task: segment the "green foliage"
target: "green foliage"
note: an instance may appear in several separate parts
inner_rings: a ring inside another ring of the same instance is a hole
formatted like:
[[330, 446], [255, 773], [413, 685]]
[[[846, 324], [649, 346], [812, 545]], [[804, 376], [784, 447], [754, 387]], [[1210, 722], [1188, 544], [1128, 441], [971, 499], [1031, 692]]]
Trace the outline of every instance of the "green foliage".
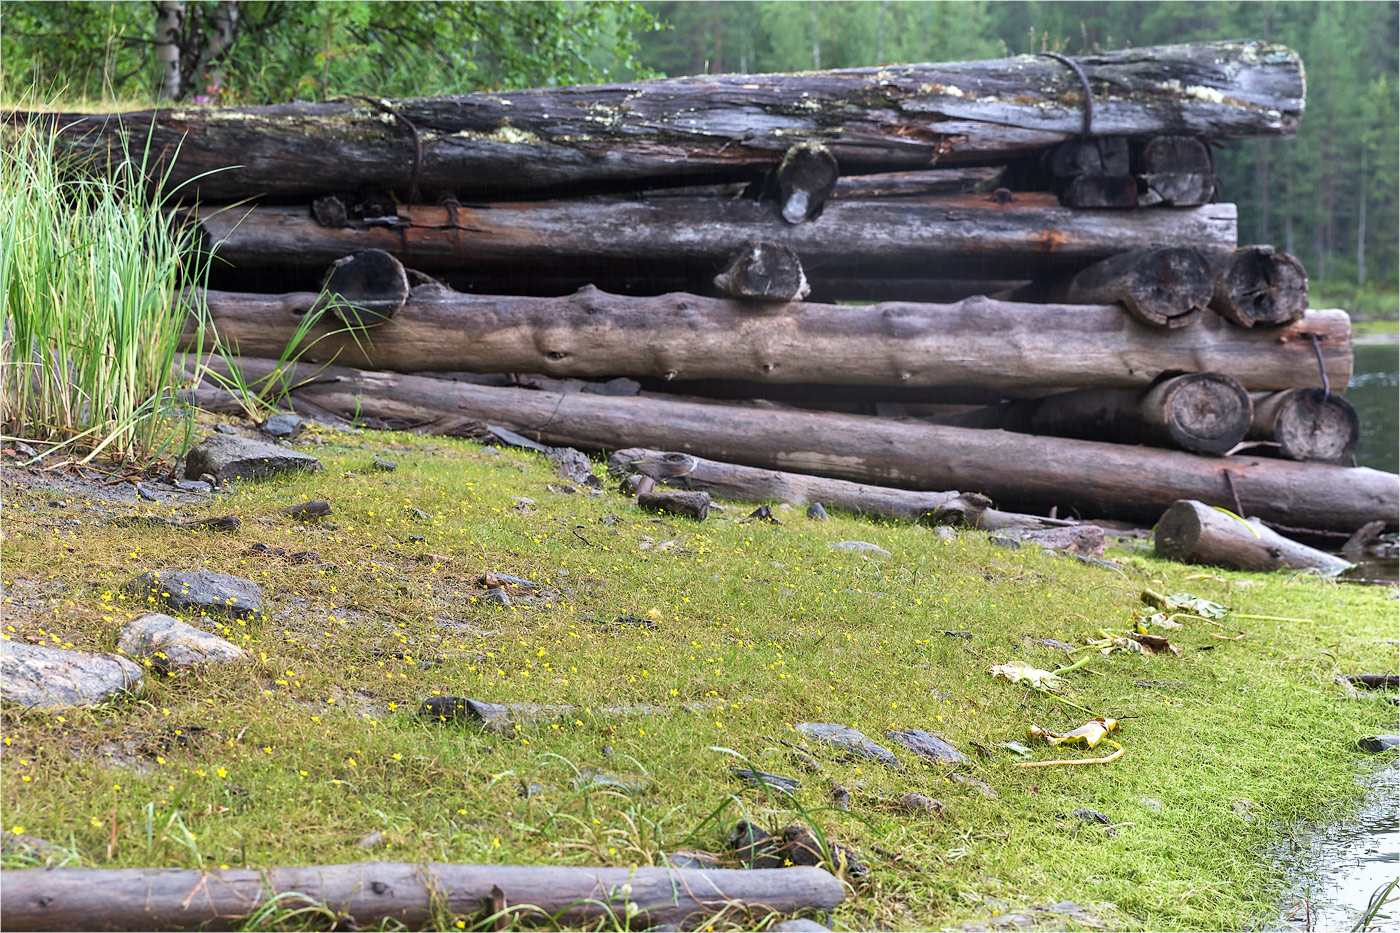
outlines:
[[[293, 99], [320, 100], [342, 94], [413, 96], [606, 80], [617, 72], [636, 73], [637, 35], [655, 25], [637, 4], [582, 0], [578, 2], [381, 2], [246, 0], [237, 4], [237, 23], [232, 44], [200, 73], [201, 53], [211, 39], [219, 3], [188, 1], [180, 43], [185, 97], [228, 103], [277, 103]], [[66, 87], [67, 96], [93, 98], [152, 97], [157, 89], [153, 37], [155, 14], [150, 4], [73, 2], [9, 2], [4, 5], [0, 40], [6, 65], [14, 77], [39, 87]]]

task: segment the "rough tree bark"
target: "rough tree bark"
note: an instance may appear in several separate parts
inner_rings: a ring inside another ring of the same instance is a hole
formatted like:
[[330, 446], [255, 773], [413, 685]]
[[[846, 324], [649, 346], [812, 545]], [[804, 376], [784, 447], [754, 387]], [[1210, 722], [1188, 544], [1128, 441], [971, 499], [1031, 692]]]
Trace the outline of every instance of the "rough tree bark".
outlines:
[[744, 199], [690, 198], [598, 198], [567, 201], [401, 207], [395, 223], [350, 222], [341, 227], [321, 226], [306, 207], [206, 208], [192, 214], [217, 257], [216, 269], [227, 264], [235, 271], [302, 268], [317, 274], [340, 256], [370, 248], [386, 250], [412, 269], [475, 276], [481, 286], [513, 276], [583, 274], [585, 283], [607, 288], [611, 277], [713, 275], [743, 245], [757, 238], [786, 246], [796, 253], [815, 289], [828, 278], [861, 277], [1024, 279], [1049, 275], [1068, 275], [1125, 251], [1158, 246], [1188, 246], [1205, 253], [1230, 253], [1237, 245], [1235, 204], [1215, 204], [1193, 209], [1125, 212], [1073, 210], [1060, 206], [1050, 194], [1025, 193], [1006, 203], [978, 194], [928, 198], [830, 200], [819, 219], [794, 226], [781, 220], [777, 204]]
[[322, 905], [359, 929], [389, 920], [397, 926], [420, 929], [442, 911], [483, 917], [509, 906], [532, 905], [518, 916], [541, 921], [553, 915], [565, 926], [594, 925], [627, 916], [634, 927], [684, 923], [732, 904], [736, 913], [791, 913], [805, 909], [830, 910], [844, 899], [841, 881], [818, 867], [797, 867], [779, 871], [727, 869], [683, 871], [651, 867], [637, 869], [428, 863], [365, 862], [336, 865], [255, 869], [33, 869], [3, 872], [6, 931], [238, 929], [240, 920], [277, 897], [279, 907], [290, 910]]
[[[988, 495], [1000, 506], [1031, 512], [1050, 510], [1152, 522], [1176, 499], [1192, 498], [1233, 508], [1235, 493], [1248, 513], [1289, 525], [1351, 532], [1370, 520], [1384, 520], [1393, 526], [1400, 511], [1400, 477], [1380, 471], [1240, 456], [1228, 461], [1148, 448], [789, 410], [778, 411], [574, 393], [566, 395], [470, 385], [428, 378], [305, 365], [302, 376], [316, 376], [293, 394], [329, 411], [393, 419], [404, 428], [458, 416], [506, 426], [542, 443], [593, 450], [640, 446], [688, 453], [728, 462], [915, 489], [954, 489]], [[275, 365], [244, 358], [244, 369], [253, 377]], [[217, 403], [219, 393], [207, 392], [195, 401]]]
[[1187, 326], [1209, 305], [1214, 291], [1210, 264], [1197, 249], [1189, 246], [1158, 246], [1125, 251], [1089, 266], [1067, 280], [1051, 283], [1043, 290], [1046, 300], [1076, 304], [1121, 304], [1138, 319], [1155, 326], [1173, 328]]
[[[181, 194], [210, 200], [356, 189], [362, 183], [408, 191], [415, 179], [425, 194], [563, 190], [570, 187], [635, 185], [641, 179], [752, 178], [799, 141], [821, 141], [839, 161], [843, 174], [1005, 160], [1008, 155], [1055, 145], [1080, 133], [1085, 102], [1079, 80], [1059, 63], [1032, 55], [994, 61], [876, 67], [791, 75], [713, 75], [594, 87], [555, 88], [413, 100], [343, 101], [223, 110], [173, 109], [110, 115], [54, 115], [75, 150], [105, 160], [120, 125], [170, 163], [169, 184], [181, 185], [203, 176]], [[1245, 40], [1143, 48], [1078, 57], [1094, 94], [1094, 133], [1141, 136], [1184, 133], [1216, 138], [1292, 135], [1303, 107], [1304, 83], [1300, 58], [1285, 47]]]
[[[795, 303], [769, 305], [680, 294], [627, 299], [590, 289], [557, 299], [468, 295], [421, 285], [390, 323], [363, 334], [319, 323], [307, 336], [306, 359], [405, 372], [426, 371], [519, 372], [581, 377], [655, 377], [670, 380], [735, 379], [771, 383], [812, 383], [901, 386], [971, 386], [1000, 389], [1144, 386], [1164, 372], [1227, 371], [1248, 388], [1261, 391], [1321, 384], [1309, 335], [1317, 335], [1332, 385], [1348, 384], [1352, 360], [1349, 318], [1341, 311], [1315, 311], [1289, 328], [1264, 332], [1241, 330], [1212, 315], [1194, 326], [1165, 331], [1137, 322], [1117, 306], [1025, 305], [975, 297], [949, 306], [888, 303], [857, 307]], [[249, 356], [280, 357], [316, 297], [312, 292], [270, 296], [209, 291], [205, 295], [215, 328]]]
[[1353, 566], [1350, 562], [1283, 537], [1254, 518], [1242, 519], [1195, 500], [1181, 500], [1172, 504], [1161, 517], [1154, 530], [1153, 543], [1157, 554], [1168, 559], [1189, 563], [1218, 565], [1240, 570], [1269, 571], [1284, 569], [1311, 569], [1328, 576], [1336, 576]]

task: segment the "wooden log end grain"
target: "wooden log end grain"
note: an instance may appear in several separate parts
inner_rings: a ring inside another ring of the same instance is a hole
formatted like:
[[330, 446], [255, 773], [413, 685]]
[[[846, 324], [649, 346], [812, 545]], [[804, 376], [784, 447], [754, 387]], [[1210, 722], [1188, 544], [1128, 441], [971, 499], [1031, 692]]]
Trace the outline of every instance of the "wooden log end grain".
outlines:
[[755, 241], [736, 254], [723, 271], [714, 278], [714, 285], [723, 294], [735, 297], [779, 302], [800, 301], [810, 293], [810, 287], [797, 254], [785, 245], [766, 241]]
[[837, 160], [821, 142], [809, 141], [790, 147], [778, 167], [776, 177], [782, 217], [790, 224], [797, 224], [816, 218], [835, 187], [839, 174]]
[[1299, 388], [1263, 395], [1256, 399], [1254, 416], [1249, 433], [1250, 439], [1275, 442], [1280, 455], [1288, 459], [1349, 465], [1356, 451], [1360, 432], [1360, 419], [1353, 406], [1342, 397], [1318, 388]]
[[342, 323], [352, 326], [370, 326], [382, 323], [392, 317], [403, 307], [411, 291], [406, 271], [400, 262], [388, 252], [378, 248], [361, 251], [334, 261], [321, 284], [333, 313]]
[[1212, 158], [1206, 144], [1198, 137], [1178, 135], [1155, 136], [1142, 148], [1137, 169], [1140, 182], [1139, 206], [1193, 207], [1210, 203], [1216, 189], [1216, 177]]
[[1271, 246], [1255, 245], [1242, 248], [1230, 254], [1216, 257], [1211, 264], [1215, 290], [1210, 306], [1230, 321], [1242, 327], [1285, 325], [1301, 319], [1308, 307], [1308, 279], [1303, 265], [1292, 255], [1275, 251]]
[[1145, 392], [1139, 406], [1143, 417], [1160, 425], [1174, 445], [1190, 452], [1221, 455], [1235, 447], [1250, 431], [1253, 415], [1252, 399], [1245, 389], [1235, 378], [1219, 373], [1193, 373], [1161, 380]]

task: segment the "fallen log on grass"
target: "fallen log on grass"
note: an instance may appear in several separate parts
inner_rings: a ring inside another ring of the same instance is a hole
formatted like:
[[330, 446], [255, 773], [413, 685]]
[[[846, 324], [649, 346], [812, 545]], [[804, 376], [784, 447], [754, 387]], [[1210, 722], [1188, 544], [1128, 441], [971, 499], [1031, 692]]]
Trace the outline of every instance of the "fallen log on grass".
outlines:
[[1253, 410], [1250, 396], [1236, 379], [1221, 373], [1191, 373], [1160, 380], [1144, 390], [1088, 389], [1056, 394], [1037, 399], [1025, 399], [934, 419], [937, 423], [974, 428], [997, 428], [1016, 432], [1171, 447], [1196, 453], [1222, 455], [1236, 447], [1251, 428]]
[[614, 470], [639, 474], [680, 489], [703, 491], [717, 497], [755, 503], [778, 500], [800, 507], [815, 503], [851, 512], [932, 524], [963, 524], [984, 530], [1029, 530], [1068, 526], [1073, 522], [998, 511], [985, 496], [955, 492], [925, 492], [867, 485], [849, 481], [725, 463], [674, 451], [669, 452], [642, 448], [627, 448], [613, 452], [608, 462]]
[[[351, 190], [370, 185], [397, 189], [405, 199], [451, 191], [466, 197], [489, 191], [543, 191], [753, 177], [778, 162], [793, 143], [823, 142], [846, 174], [924, 168], [934, 164], [1004, 162], [1008, 155], [1055, 145], [1083, 133], [1088, 105], [1078, 76], [1062, 63], [1038, 55], [990, 61], [886, 66], [797, 74], [700, 76], [591, 87], [567, 87], [401, 100], [358, 98], [260, 107], [211, 109], [184, 106], [120, 114], [11, 114], [8, 120], [42, 120], [56, 127], [73, 153], [104, 163], [122, 150], [123, 131], [136, 153], [144, 146], [163, 163], [153, 174], [184, 196], [210, 200]], [[1300, 58], [1289, 49], [1252, 40], [1132, 49], [1077, 57], [1094, 95], [1092, 132], [1138, 136], [1183, 132], [1209, 138], [1293, 135], [1303, 108], [1304, 78]]]
[[826, 279], [883, 275], [912, 278], [1024, 278], [1070, 274], [1125, 251], [1162, 246], [1192, 247], [1204, 254], [1232, 252], [1237, 246], [1236, 205], [1226, 203], [1179, 210], [1087, 211], [1064, 208], [1049, 194], [1022, 192], [1006, 203], [978, 194], [924, 198], [831, 200], [817, 220], [794, 225], [783, 220], [778, 204], [744, 199], [672, 197], [643, 200], [611, 197], [556, 201], [402, 206], [391, 219], [323, 227], [306, 206], [204, 207], [186, 213], [216, 257], [215, 268], [242, 274], [251, 269], [304, 270], [309, 282], [330, 263], [347, 254], [370, 248], [385, 250], [415, 270], [473, 277], [479, 291], [524, 272], [546, 271], [552, 278], [577, 273], [603, 289], [612, 281], [645, 274], [667, 278], [715, 274], [737, 249], [756, 238], [781, 244], [796, 253], [815, 289]]
[[1341, 558], [1296, 542], [1277, 533], [1254, 518], [1243, 518], [1194, 500], [1181, 500], [1172, 504], [1161, 517], [1153, 532], [1154, 547], [1158, 556], [1181, 562], [1222, 566], [1234, 569], [1260, 571], [1287, 569], [1313, 570], [1325, 576], [1337, 576], [1354, 565]]
[[[1352, 365], [1350, 322], [1344, 311], [1314, 311], [1292, 326], [1267, 331], [1243, 330], [1210, 315], [1193, 326], [1164, 331], [1135, 321], [1117, 306], [1029, 305], [973, 297], [951, 305], [888, 303], [860, 307], [797, 303], [770, 305], [681, 294], [625, 298], [589, 288], [560, 298], [476, 296], [420, 285], [392, 321], [371, 331], [348, 331], [325, 320], [311, 329], [298, 350], [307, 360], [405, 372], [432, 370], [537, 373], [553, 376], [594, 377], [634, 376], [676, 380], [746, 380], [764, 383], [810, 383], [899, 386], [969, 386], [994, 390], [1145, 386], [1164, 372], [1228, 371], [1248, 389], [1267, 390], [1321, 385], [1311, 335], [1317, 335], [1331, 385], [1347, 385]], [[280, 358], [305, 324], [305, 312], [317, 299], [313, 293], [266, 295], [209, 291], [203, 295], [217, 333], [247, 356]]]
[[1341, 396], [1319, 389], [1292, 389], [1255, 397], [1253, 418], [1247, 436], [1251, 440], [1261, 441], [1274, 445], [1279, 456], [1295, 460], [1308, 460], [1348, 465], [1352, 462], [1360, 438], [1360, 419], [1353, 406]]
[[284, 911], [303, 910], [337, 925], [362, 928], [389, 923], [419, 929], [453, 915], [492, 919], [496, 913], [501, 924], [550, 922], [563, 927], [627, 924], [634, 928], [702, 922], [718, 914], [752, 920], [769, 914], [832, 909], [844, 899], [844, 886], [837, 878], [820, 868], [800, 867], [776, 871], [730, 869], [604, 868], [426, 863], [364, 862], [335, 865], [257, 869], [36, 869], [3, 871], [3, 910], [6, 931], [240, 929], [243, 918], [272, 904]]
[[[1232, 507], [1237, 498], [1250, 515], [1295, 526], [1351, 531], [1374, 519], [1394, 525], [1400, 509], [1400, 476], [1375, 470], [1246, 457], [1224, 461], [1175, 451], [813, 412], [768, 410], [577, 393], [561, 394], [454, 383], [423, 377], [302, 364], [292, 375], [293, 403], [303, 399], [344, 416], [374, 416], [404, 429], [462, 418], [503, 425], [539, 442], [596, 451], [638, 446], [679, 451], [728, 462], [914, 489], [954, 489], [987, 495], [999, 505], [1025, 511], [1059, 511], [1153, 522], [1175, 499], [1190, 498]], [[218, 405], [228, 398], [224, 391], [206, 389], [191, 398], [198, 404]], [[275, 362], [244, 359], [242, 365], [251, 378], [272, 370]]]

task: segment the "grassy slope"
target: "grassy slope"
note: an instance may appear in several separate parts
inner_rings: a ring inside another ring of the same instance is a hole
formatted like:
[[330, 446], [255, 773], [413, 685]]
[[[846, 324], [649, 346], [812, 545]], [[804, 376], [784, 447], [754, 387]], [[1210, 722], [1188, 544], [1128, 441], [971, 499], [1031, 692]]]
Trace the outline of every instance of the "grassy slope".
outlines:
[[[121, 621], [143, 610], [122, 594], [121, 584], [146, 567], [209, 568], [257, 579], [272, 604], [270, 619], [228, 626], [254, 663], [151, 682], [144, 698], [113, 709], [55, 714], [4, 712], [3, 825], [69, 845], [85, 865], [263, 865], [362, 860], [355, 839], [379, 829], [388, 841], [373, 858], [639, 865], [680, 844], [717, 849], [742, 808], [774, 826], [793, 821], [792, 805], [730, 779], [727, 746], [766, 770], [803, 778], [799, 801], [832, 837], [857, 845], [876, 871], [834, 919], [851, 927], [930, 928], [989, 921], [1009, 907], [1073, 900], [1093, 906], [1109, 926], [1131, 929], [1237, 929], [1266, 912], [1273, 870], [1260, 853], [1287, 822], [1317, 816], [1357, 795], [1355, 737], [1393, 726], [1393, 708], [1341, 698], [1334, 672], [1394, 669], [1394, 593], [1288, 577], [1265, 580], [1134, 558], [1132, 577], [1027, 550], [1008, 552], [974, 531], [942, 544], [929, 530], [840, 517], [821, 525], [784, 510], [785, 526], [733, 523], [748, 509], [733, 507], [702, 525], [644, 515], [625, 499], [551, 493], [548, 466], [530, 455], [399, 435], [329, 436], [325, 473], [242, 487], [205, 510], [245, 518], [236, 535], [95, 526], [90, 512], [14, 509], [43, 499], [8, 488], [3, 572], [7, 601], [42, 585], [40, 608], [6, 605], [6, 637], [42, 636], [83, 649], [113, 650]], [[1101, 627], [1125, 628], [1145, 586], [1214, 597], [1245, 613], [1312, 618], [1313, 624], [1241, 620], [1247, 638], [1224, 642], [1199, 622], [1172, 637], [1185, 648], [1180, 659], [1109, 655], [1069, 675], [1074, 702], [1124, 721], [1125, 758], [1102, 768], [1018, 769], [998, 747], [1035, 723], [1054, 730], [1079, 724], [1080, 711], [988, 677], [989, 665], [1015, 660], [1055, 669], [1066, 656], [1030, 641], [1045, 636], [1078, 643]], [[993, 800], [928, 768], [899, 773], [822, 754], [826, 775], [805, 774], [779, 742], [799, 720], [848, 722], [878, 739], [888, 727], [936, 730], [971, 754], [974, 740], [997, 752], [969, 768], [1001, 793]], [[439, 690], [486, 700], [597, 704], [724, 701], [704, 712], [630, 719], [581, 717], [500, 734], [422, 724], [411, 715], [421, 699]], [[476, 576], [492, 569], [572, 590], [551, 608], [499, 608], [472, 601]], [[574, 766], [649, 773], [657, 785], [643, 797], [571, 790]], [[292, 522], [276, 510], [311, 496], [333, 501], [335, 529]], [[898, 812], [888, 797], [912, 789], [948, 804], [944, 817]], [[336, 569], [248, 555], [252, 543], [316, 552]], [[830, 541], [872, 540], [894, 553], [888, 562], [827, 549]], [[589, 619], [651, 615], [655, 631], [605, 632]], [[1102, 811], [1121, 824], [1114, 835], [1067, 816], [1078, 806]], [[853, 813], [831, 809], [827, 778], [852, 790]], [[373, 473], [370, 462], [386, 454], [400, 463], [396, 473]], [[521, 778], [548, 788], [528, 802], [516, 794]], [[643, 536], [684, 546], [642, 549]], [[719, 821], [704, 818], [730, 799]]]

